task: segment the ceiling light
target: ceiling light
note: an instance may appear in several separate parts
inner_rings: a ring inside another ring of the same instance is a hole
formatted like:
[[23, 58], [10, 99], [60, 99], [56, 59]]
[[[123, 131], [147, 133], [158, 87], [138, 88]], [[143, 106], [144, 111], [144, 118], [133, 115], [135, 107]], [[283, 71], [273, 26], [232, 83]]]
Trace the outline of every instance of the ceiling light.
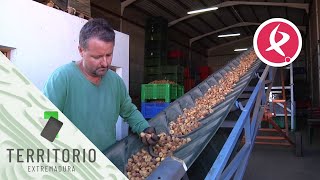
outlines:
[[240, 33], [237, 33], [233, 34], [229, 34], [219, 35], [217, 36], [221, 38], [222, 37], [229, 37], [240, 36]]
[[243, 48], [241, 49], [234, 49], [235, 52], [241, 51], [245, 51], [249, 49], [247, 48]]
[[192, 14], [205, 12], [209, 11], [216, 10], [219, 8], [217, 7], [211, 7], [209, 8], [208, 8], [197, 10], [187, 12], [187, 14]]

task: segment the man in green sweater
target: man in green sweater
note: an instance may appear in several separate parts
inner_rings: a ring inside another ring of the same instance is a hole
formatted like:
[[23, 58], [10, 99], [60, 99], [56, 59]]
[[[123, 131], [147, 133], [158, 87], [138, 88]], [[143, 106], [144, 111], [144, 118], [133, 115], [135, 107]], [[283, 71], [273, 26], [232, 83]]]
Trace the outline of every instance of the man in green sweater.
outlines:
[[134, 104], [133, 104], [123, 81], [116, 73], [109, 69], [111, 65], [115, 40], [115, 32], [108, 22], [102, 19], [91, 19], [81, 28], [79, 39], [79, 52], [82, 58], [80, 61], [74, 62], [64, 65], [53, 72], [46, 83], [43, 91], [46, 96], [67, 116], [82, 133], [84, 133], [102, 152], [116, 142], [116, 123], [119, 115], [127, 121], [133, 132], [139, 133], [144, 132], [150, 134], [151, 138], [142, 137], [142, 140], [145, 144], [154, 145], [158, 139], [154, 130], [143, 117]]

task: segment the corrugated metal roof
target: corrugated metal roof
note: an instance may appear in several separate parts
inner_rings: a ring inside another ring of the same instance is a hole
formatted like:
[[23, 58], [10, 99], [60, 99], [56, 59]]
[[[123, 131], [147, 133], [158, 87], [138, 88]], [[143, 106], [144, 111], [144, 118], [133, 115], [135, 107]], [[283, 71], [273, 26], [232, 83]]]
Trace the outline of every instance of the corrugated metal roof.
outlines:
[[[221, 15], [219, 17], [224, 21], [227, 26], [235, 24], [241, 21], [240, 20], [241, 17], [242, 18], [240, 14], [242, 14], [237, 11], [238, 10], [233, 9], [231, 7], [225, 8], [224, 7], [225, 12], [221, 13]], [[240, 16], [240, 18], [237, 16], [237, 12]]]
[[[303, 10], [299, 9], [290, 9], [292, 10], [288, 11], [288, 20], [292, 21], [294, 24], [298, 25], [303, 24], [303, 19], [304, 15], [306, 15]], [[309, 22], [304, 22], [307, 23]], [[297, 18], [298, 17], [300, 18]]]
[[214, 40], [208, 37], [205, 38], [204, 37], [201, 41], [202, 43], [208, 45], [210, 47], [215, 46], [213, 45], [218, 45], [214, 43], [216, 43], [220, 44], [218, 42], [214, 41], [212, 41]]
[[239, 32], [241, 37], [248, 36], [249, 36], [255, 33], [255, 31], [250, 31], [252, 30], [248, 27], [240, 27], [242, 28], [238, 27], [240, 28], [234, 28], [236, 29], [234, 30]]
[[[285, 7], [267, 6], [239, 5], [231, 7], [220, 8], [216, 11], [208, 12], [180, 22], [170, 28], [178, 29], [182, 34], [190, 36], [191, 38], [197, 36], [241, 22], [240, 21], [261, 23], [268, 19], [275, 17], [282, 17], [288, 19], [299, 26], [305, 26], [309, 23], [304, 19], [308, 16], [304, 10]], [[132, 4], [148, 12], [147, 16], [151, 15], [156, 16], [161, 16], [165, 18], [170, 22], [181, 17], [187, 16], [187, 12], [191, 10], [195, 10], [215, 5], [228, 0], [137, 0]], [[249, 27], [244, 27], [229, 30], [230, 33], [239, 32], [242, 34], [252, 36], [258, 26], [251, 26]], [[225, 39], [218, 39], [215, 34], [205, 38], [195, 42], [195, 43], [208, 44], [214, 44], [208, 39], [212, 39], [220, 44], [230, 41]], [[312, 0], [241, 0], [239, 1], [267, 2], [308, 3]], [[140, 18], [138, 17], [126, 17], [129, 18]], [[241, 18], [239, 18], [237, 14], [239, 14]]]
[[188, 20], [186, 20], [186, 21], [198, 28], [201, 32], [206, 33], [211, 31], [212, 30], [209, 26], [205, 24], [207, 22], [204, 20], [202, 21], [198, 18], [192, 18]]
[[194, 10], [199, 9], [204, 7], [203, 4], [198, 1], [192, 0], [179, 0], [182, 2], [188, 6], [189, 6], [190, 9]]
[[[305, 0], [286, 0], [286, 2], [291, 3], [304, 3]], [[311, 0], [307, 0], [307, 4], [309, 2], [311, 2]]]
[[154, 0], [156, 1], [164, 6], [172, 12], [180, 17], [186, 16], [188, 11], [188, 9], [186, 9], [177, 3], [177, 1], [169, 0]]
[[212, 24], [210, 25], [216, 29], [219, 29], [224, 27], [224, 25], [211, 13], [204, 13], [203, 15], [200, 15], [207, 23]]
[[253, 9], [247, 6], [242, 5], [240, 6], [233, 7], [243, 16], [241, 17], [245, 20], [243, 21], [250, 22], [258, 22], [257, 18]]
[[270, 16], [268, 14], [268, 10], [267, 6], [255, 6], [253, 9], [255, 13], [256, 14], [258, 19], [259, 19], [259, 22], [263, 22], [270, 18]]
[[287, 17], [286, 10], [287, 12], [291, 10], [286, 9], [288, 8], [282, 7], [278, 7], [280, 8], [268, 8], [270, 13], [270, 16], [273, 17], [282, 17], [287, 18], [286, 15]]
[[169, 21], [171, 21], [177, 19], [171, 15], [167, 13], [163, 10], [158, 7], [150, 1], [148, 0], [143, 0], [145, 1], [141, 1], [135, 4], [137, 5], [137, 6], [143, 9], [144, 9], [150, 13], [155, 16], [161, 16], [165, 18]]
[[184, 23], [180, 23], [178, 27], [177, 25], [176, 28], [183, 32], [187, 33], [188, 34], [192, 37], [197, 36], [200, 34], [198, 33], [193, 29], [189, 26], [188, 26]]
[[222, 0], [204, 0], [202, 1], [206, 3], [204, 4], [207, 4], [209, 6], [213, 6], [222, 2], [224, 1]]

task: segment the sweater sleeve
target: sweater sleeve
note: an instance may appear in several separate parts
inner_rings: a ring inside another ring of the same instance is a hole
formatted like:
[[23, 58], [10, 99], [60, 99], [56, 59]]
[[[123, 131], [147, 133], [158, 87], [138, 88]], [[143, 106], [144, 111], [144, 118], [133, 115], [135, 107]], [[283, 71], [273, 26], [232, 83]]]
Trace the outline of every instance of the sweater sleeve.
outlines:
[[63, 112], [66, 96], [67, 92], [66, 87], [67, 89], [67, 83], [66, 78], [61, 71], [61, 68], [59, 68], [49, 77], [45, 84], [43, 91], [44, 95], [62, 112]]
[[150, 127], [148, 122], [145, 119], [141, 113], [137, 108], [132, 102], [131, 98], [129, 95], [125, 85], [122, 79], [120, 79], [120, 89], [121, 97], [120, 112], [120, 116], [127, 122], [132, 129], [133, 132], [140, 134], [145, 128]]

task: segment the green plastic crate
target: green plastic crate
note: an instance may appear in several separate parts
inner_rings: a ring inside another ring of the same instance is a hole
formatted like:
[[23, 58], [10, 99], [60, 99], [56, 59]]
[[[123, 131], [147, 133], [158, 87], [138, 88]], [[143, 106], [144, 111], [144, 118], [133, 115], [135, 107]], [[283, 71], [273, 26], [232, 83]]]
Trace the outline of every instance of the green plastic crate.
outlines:
[[170, 92], [171, 99], [177, 99], [178, 97], [178, 85], [176, 84], [170, 84], [171, 87]]
[[183, 74], [162, 74], [161, 79], [173, 81], [177, 83], [178, 84], [182, 84], [184, 83], [184, 79]]
[[179, 77], [179, 76], [183, 77], [183, 67], [179, 66], [158, 66], [154, 67], [147, 67], [146, 66], [145, 71], [148, 75], [151, 74], [162, 74], [164, 76], [175, 76]]
[[143, 84], [141, 87], [141, 100], [142, 102], [146, 102], [149, 100], [163, 100], [166, 102], [171, 102], [171, 100], [177, 99], [178, 95], [178, 85], [170, 84]]
[[184, 86], [180, 85], [178, 85], [178, 95], [177, 93], [178, 97], [178, 98], [182, 96], [184, 93]]
[[161, 75], [157, 74], [149, 75], [146, 73], [145, 72], [144, 83], [147, 84], [155, 80], [161, 80]]
[[148, 32], [147, 34], [148, 40], [157, 40], [167, 42], [168, 37], [167, 34], [168, 33], [160, 33], [158, 32], [154, 33]]
[[162, 41], [160, 40], [146, 40], [145, 45], [145, 49], [161, 49], [166, 50], [167, 48], [167, 42], [163, 40]]
[[153, 67], [157, 66], [166, 65], [167, 62], [165, 57], [154, 57], [148, 58], [150, 57], [145, 57], [145, 62], [144, 60], [145, 67]]
[[146, 76], [147, 76], [151, 75], [156, 74], [156, 75], [161, 74], [161, 67], [146, 67], [145, 70]]
[[168, 20], [164, 19], [165, 18], [155, 17], [151, 17], [153, 18], [148, 18], [146, 22], [145, 29], [145, 39], [148, 40], [166, 40], [168, 36], [167, 34], [168, 32]]
[[143, 53], [145, 53], [145, 57], [152, 58], [163, 57], [167, 57], [167, 49], [162, 48], [160, 49], [153, 49], [145, 48], [145, 52]]
[[177, 74], [177, 75], [185, 73], [184, 72], [184, 67], [178, 65], [175, 65], [171, 66], [162, 66], [162, 73], [165, 74]]

